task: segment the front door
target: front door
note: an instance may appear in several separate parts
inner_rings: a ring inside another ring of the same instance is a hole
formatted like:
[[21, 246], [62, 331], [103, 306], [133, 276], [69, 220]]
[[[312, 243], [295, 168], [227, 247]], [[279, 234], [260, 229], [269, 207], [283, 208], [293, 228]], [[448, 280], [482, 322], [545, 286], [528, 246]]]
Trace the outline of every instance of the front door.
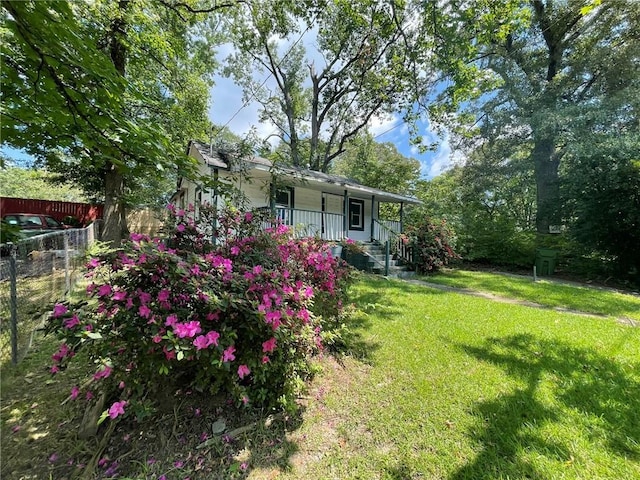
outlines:
[[294, 191], [292, 187], [276, 190], [275, 207], [276, 205], [276, 215], [285, 225], [293, 225], [293, 218], [294, 198]]

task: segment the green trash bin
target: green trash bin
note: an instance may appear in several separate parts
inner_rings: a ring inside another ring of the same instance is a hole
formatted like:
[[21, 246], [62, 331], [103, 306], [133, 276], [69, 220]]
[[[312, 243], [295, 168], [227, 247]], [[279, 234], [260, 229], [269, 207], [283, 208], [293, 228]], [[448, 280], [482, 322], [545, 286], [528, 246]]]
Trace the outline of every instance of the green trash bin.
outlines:
[[550, 249], [546, 249], [538, 249], [536, 253], [536, 267], [537, 275], [542, 276], [549, 276], [554, 274], [558, 257], [558, 251]]

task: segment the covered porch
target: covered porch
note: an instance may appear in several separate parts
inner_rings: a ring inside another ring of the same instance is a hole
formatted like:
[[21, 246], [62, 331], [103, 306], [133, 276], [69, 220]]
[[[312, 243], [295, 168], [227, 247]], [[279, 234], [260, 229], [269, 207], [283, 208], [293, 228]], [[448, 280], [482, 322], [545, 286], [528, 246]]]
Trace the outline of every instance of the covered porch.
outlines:
[[311, 210], [281, 207], [279, 206], [274, 208], [274, 216], [283, 223], [292, 227], [297, 236], [316, 236], [328, 241], [338, 241], [348, 238], [361, 241], [371, 241], [383, 244], [395, 235], [399, 235], [403, 230], [403, 219], [397, 220], [382, 220], [371, 216], [369, 224], [365, 230], [358, 231], [355, 239], [352, 230], [350, 236], [349, 221], [349, 215], [344, 213], [334, 213]]

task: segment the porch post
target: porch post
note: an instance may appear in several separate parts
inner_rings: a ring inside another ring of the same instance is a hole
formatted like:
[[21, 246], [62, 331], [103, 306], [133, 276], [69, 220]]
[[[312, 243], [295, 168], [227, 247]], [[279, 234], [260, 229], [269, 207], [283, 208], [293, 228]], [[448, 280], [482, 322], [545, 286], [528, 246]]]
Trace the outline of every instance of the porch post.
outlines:
[[216, 234], [218, 227], [218, 212], [219, 208], [218, 203], [218, 197], [219, 175], [219, 170], [212, 167], [212, 175], [214, 183], [211, 194], [211, 205], [214, 210], [215, 214], [213, 220], [212, 244], [217, 245], [217, 234]]
[[272, 181], [270, 184], [269, 197], [269, 206], [271, 213], [272, 217], [275, 217], [276, 213], [276, 203], [275, 205], [276, 191], [275, 185]]
[[371, 205], [371, 216], [370, 235], [370, 240], [374, 242], [374, 211], [375, 199], [375, 195], [372, 195], [371, 200], [372, 204]]
[[404, 202], [401, 202], [400, 205], [400, 232], [398, 233], [403, 233], [404, 229], [403, 225], [404, 223], [404, 211], [403, 206], [404, 208]]
[[343, 220], [343, 232], [346, 238], [347, 236], [348, 238], [348, 212], [349, 208], [348, 203], [348, 192], [345, 188], [344, 193], [344, 198], [343, 215], [344, 213]]

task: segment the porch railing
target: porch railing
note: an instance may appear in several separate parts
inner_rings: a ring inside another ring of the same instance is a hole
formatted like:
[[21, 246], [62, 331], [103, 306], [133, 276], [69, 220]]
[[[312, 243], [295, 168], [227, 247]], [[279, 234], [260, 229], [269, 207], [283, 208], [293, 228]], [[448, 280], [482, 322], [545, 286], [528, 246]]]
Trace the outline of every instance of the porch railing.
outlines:
[[296, 236], [317, 236], [325, 240], [331, 240], [338, 241], [346, 237], [347, 233], [344, 229], [344, 214], [339, 214], [308, 210], [276, 207], [276, 218], [285, 224], [291, 226], [294, 230]]
[[373, 219], [373, 241], [377, 242], [384, 246], [389, 241], [390, 252], [406, 263], [412, 263], [412, 247], [407, 243], [405, 238], [399, 234], [402, 232], [400, 231], [401, 223], [393, 221]]

